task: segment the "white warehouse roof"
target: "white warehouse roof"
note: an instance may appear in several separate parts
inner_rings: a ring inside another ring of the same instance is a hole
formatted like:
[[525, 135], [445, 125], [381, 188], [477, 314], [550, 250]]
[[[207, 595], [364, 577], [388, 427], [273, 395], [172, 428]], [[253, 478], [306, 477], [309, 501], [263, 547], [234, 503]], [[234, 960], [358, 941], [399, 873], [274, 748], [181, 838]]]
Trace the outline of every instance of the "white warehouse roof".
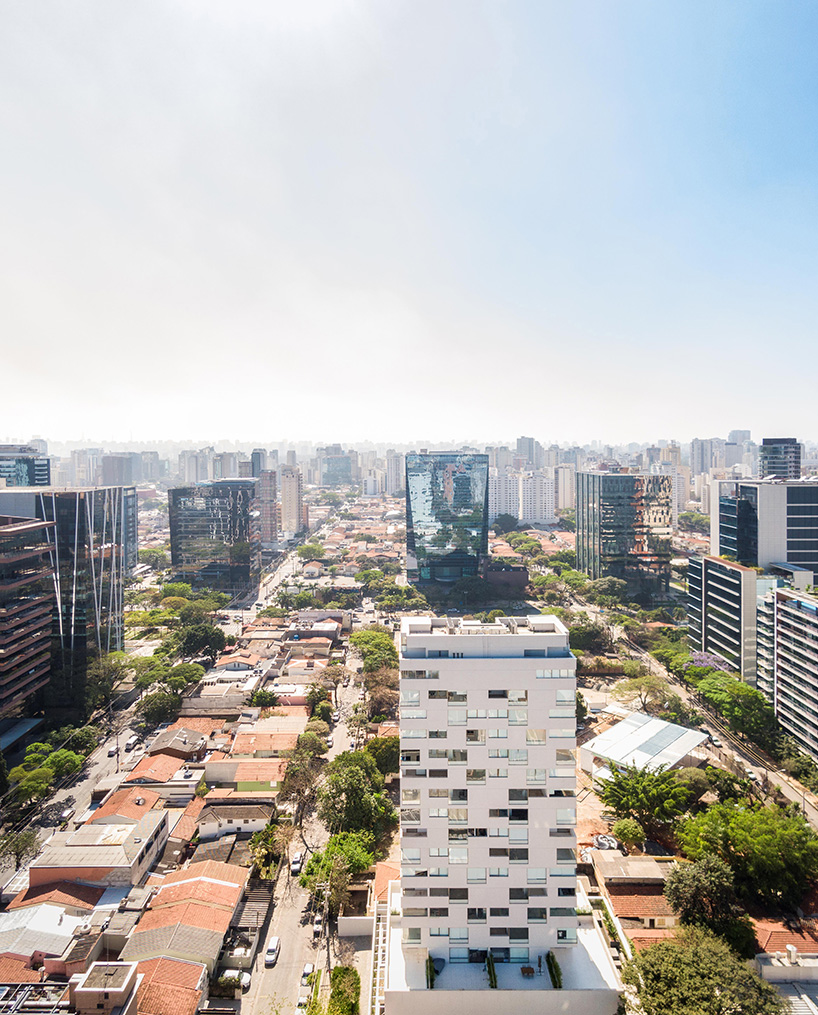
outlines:
[[581, 747], [581, 767], [590, 773], [596, 767], [593, 762], [594, 757], [605, 760], [615, 766], [631, 766], [657, 768], [661, 766], [671, 768], [679, 764], [683, 759], [708, 738], [707, 734], [655, 718], [640, 712], [635, 712]]

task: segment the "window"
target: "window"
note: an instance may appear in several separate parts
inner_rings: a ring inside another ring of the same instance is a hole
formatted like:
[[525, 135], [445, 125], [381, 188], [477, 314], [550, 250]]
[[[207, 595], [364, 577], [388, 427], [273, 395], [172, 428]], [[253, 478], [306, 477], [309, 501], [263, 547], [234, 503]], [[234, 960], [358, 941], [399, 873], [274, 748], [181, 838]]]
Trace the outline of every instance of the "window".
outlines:
[[426, 917], [428, 912], [426, 908], [404, 907], [401, 914], [405, 917]]
[[429, 930], [430, 936], [448, 936], [448, 927], [435, 926], [437, 927], [430, 927]]
[[576, 762], [573, 751], [564, 749], [557, 749], [556, 753], [555, 762], [557, 766], [568, 766], [575, 767]]
[[421, 739], [426, 737], [426, 731], [422, 729], [410, 729], [404, 728], [401, 732], [401, 737], [405, 739], [411, 738], [414, 739]]
[[421, 939], [421, 928], [417, 927], [403, 927], [403, 940], [407, 943], [420, 943]]
[[509, 802], [524, 802], [528, 800], [528, 791], [525, 789], [516, 788], [514, 789], [509, 789], [508, 794]]
[[574, 690], [564, 689], [556, 689], [556, 705], [565, 705], [570, 704], [575, 705], [576, 701]]
[[527, 826], [517, 826], [509, 828], [509, 842], [515, 844], [528, 844], [528, 830]]
[[510, 831], [506, 828], [490, 828], [489, 831], [489, 837], [508, 837]]
[[509, 902], [527, 902], [529, 895], [529, 889], [525, 888], [509, 888]]
[[486, 868], [469, 868], [467, 872], [467, 882], [486, 882]]
[[448, 755], [447, 750], [443, 749], [430, 749], [428, 752], [428, 756], [429, 760], [439, 760], [446, 759]]
[[474, 783], [484, 783], [486, 779], [486, 770], [482, 769], [466, 769], [466, 781]]
[[509, 915], [509, 909], [506, 907], [490, 907], [490, 913], [491, 917], [500, 918], [507, 918]]
[[468, 941], [468, 930], [467, 926], [462, 928], [449, 928], [449, 940], [465, 941]]
[[446, 817], [448, 814], [448, 809], [444, 808], [431, 808], [428, 813], [430, 818], [442, 817]]
[[429, 896], [437, 898], [447, 898], [451, 890], [446, 888], [429, 888]]
[[558, 897], [575, 897], [576, 893], [576, 889], [572, 886], [573, 887], [562, 887], [558, 888]]
[[448, 849], [444, 848], [436, 847], [429, 847], [429, 857], [448, 857]]
[[466, 725], [467, 719], [467, 710], [458, 708], [448, 708], [448, 726]]
[[562, 728], [552, 729], [551, 734], [552, 738], [557, 738], [574, 739], [576, 735], [575, 727], [564, 727]]
[[529, 932], [527, 928], [517, 928], [513, 927], [509, 929], [509, 941], [528, 941], [529, 937]]
[[[429, 730], [428, 735], [429, 739], [447, 739], [447, 730]], [[406, 735], [406, 731], [402, 730], [400, 735], [404, 736]]]
[[448, 840], [450, 844], [454, 843], [465, 842], [468, 836], [468, 830], [464, 828], [458, 828], [450, 826], [448, 830]]
[[508, 696], [508, 691], [503, 689], [489, 689], [488, 694], [488, 699], [506, 699]]
[[509, 815], [508, 809], [496, 809], [489, 809], [489, 818], [507, 818]]
[[479, 730], [467, 729], [466, 734], [466, 743], [484, 743], [486, 738], [486, 730]]
[[439, 798], [446, 799], [448, 798], [447, 790], [443, 789], [429, 789], [428, 794], [430, 799], [435, 799]]
[[489, 877], [508, 877], [508, 867], [497, 867], [495, 868], [489, 868]]
[[409, 888], [405, 889], [402, 889], [402, 895], [406, 898], [413, 898], [426, 897], [428, 893], [427, 888]]
[[490, 719], [508, 719], [508, 709], [489, 709], [487, 717]]
[[446, 778], [448, 775], [448, 769], [429, 769], [429, 778]]
[[[401, 859], [402, 863], [413, 864], [418, 864], [420, 861], [420, 849], [416, 848], [403, 848], [401, 851]], [[432, 851], [430, 849], [430, 855], [434, 855]]]
[[509, 705], [526, 705], [528, 702], [528, 694], [527, 690], [509, 690], [508, 695]]
[[577, 933], [576, 929], [557, 929], [557, 941], [560, 941], [570, 943], [575, 943], [577, 940]]
[[449, 807], [446, 811], [450, 824], [466, 825], [468, 821], [468, 809], [459, 807]]
[[448, 877], [448, 867], [429, 867], [429, 877]]
[[444, 690], [440, 689], [431, 689], [427, 692], [429, 700], [448, 700], [448, 692]]
[[486, 923], [486, 908], [469, 908], [467, 911], [467, 919], [469, 923]]
[[507, 739], [508, 735], [508, 730], [504, 728], [500, 729], [490, 729], [487, 731], [489, 739]]
[[572, 828], [566, 827], [561, 828], [549, 828], [549, 837], [571, 837], [575, 834]]
[[549, 915], [552, 917], [572, 917], [576, 915], [576, 911], [575, 908], [563, 907], [550, 907]]
[[545, 729], [532, 729], [530, 728], [526, 730], [526, 743], [529, 744], [541, 745], [546, 743], [547, 739], [547, 733]]
[[495, 759], [508, 758], [509, 754], [508, 749], [490, 749], [488, 753], [490, 759]]
[[491, 927], [489, 931], [491, 937], [508, 937], [508, 928], [504, 927]]
[[486, 709], [468, 709], [468, 719], [486, 719]]
[[448, 701], [450, 702], [467, 703], [467, 693], [459, 691], [449, 691], [448, 694]]
[[420, 808], [402, 808], [400, 813], [401, 823], [419, 823], [420, 819]]
[[489, 849], [489, 857], [508, 857], [508, 847], [493, 847]]
[[530, 648], [528, 649], [524, 649], [523, 653], [524, 657], [535, 658], [546, 658], [546, 649], [542, 648], [538, 649]]
[[482, 838], [487, 837], [487, 828], [468, 828], [468, 837]]
[[405, 803], [418, 802], [420, 801], [420, 790], [416, 789], [403, 789], [401, 792], [401, 802]]
[[[448, 917], [448, 908], [446, 907], [444, 908], [429, 908], [429, 914], [430, 918], [443, 918]], [[404, 913], [405, 916], [405, 910]]]
[[400, 695], [400, 703], [401, 707], [406, 706], [420, 706], [420, 690], [401, 690]]
[[420, 750], [405, 750], [401, 752], [401, 763], [408, 764], [420, 764]]
[[401, 717], [403, 720], [420, 719], [427, 719], [427, 714], [425, 709], [411, 708], [409, 709], [401, 709]]
[[529, 784], [544, 784], [547, 780], [547, 774], [546, 769], [538, 768], [528, 768], [526, 774], [526, 782]]
[[545, 868], [539, 868], [529, 867], [527, 871], [527, 880], [530, 885], [532, 883], [545, 882], [547, 877]]
[[543, 923], [547, 922], [547, 909], [543, 907], [531, 907], [527, 909], [527, 918], [529, 923]]
[[449, 903], [468, 903], [468, 888], [453, 888], [448, 890]]
[[526, 848], [511, 848], [509, 851], [509, 860], [513, 863], [527, 863], [529, 858], [529, 850]]
[[449, 658], [449, 650], [428, 650], [427, 654], [429, 658]]
[[569, 708], [558, 708], [549, 710], [549, 719], [556, 719], [575, 718], [575, 709]]
[[488, 770], [488, 774], [490, 778], [504, 778], [508, 776], [508, 770], [505, 768], [499, 768], [497, 769], [492, 769]]
[[509, 961], [513, 963], [525, 963], [529, 962], [529, 948], [525, 947], [511, 947], [509, 950]]
[[514, 749], [510, 751], [509, 760], [511, 764], [526, 764], [528, 760], [528, 751], [525, 749]]
[[469, 951], [468, 947], [461, 948], [449, 948], [449, 960], [451, 964], [466, 963], [469, 961]]
[[468, 790], [464, 788], [459, 788], [449, 790], [449, 798], [451, 802], [467, 802], [468, 798]]
[[460, 864], [466, 864], [468, 861], [468, 849], [464, 847], [453, 847], [449, 849], [449, 861], [451, 865]]
[[468, 752], [464, 749], [452, 749], [448, 751], [448, 760], [450, 764], [466, 764], [468, 759]]

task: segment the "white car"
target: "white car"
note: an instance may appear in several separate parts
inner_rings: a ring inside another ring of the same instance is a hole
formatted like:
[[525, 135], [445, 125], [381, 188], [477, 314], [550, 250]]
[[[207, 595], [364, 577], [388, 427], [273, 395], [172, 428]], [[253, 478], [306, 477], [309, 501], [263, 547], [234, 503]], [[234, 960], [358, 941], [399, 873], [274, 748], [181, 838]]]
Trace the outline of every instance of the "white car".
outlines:
[[291, 857], [290, 868], [291, 875], [297, 875], [301, 872], [303, 864], [303, 852], [297, 852]]
[[327, 744], [328, 748], [332, 748], [334, 744], [334, 739], [332, 735], [327, 736]]
[[303, 1015], [306, 1013], [309, 1003], [309, 998], [307, 995], [299, 996], [296, 1006], [296, 1015]]
[[309, 983], [309, 979], [314, 971], [314, 963], [306, 963], [302, 971], [301, 978], [301, 985], [306, 987]]

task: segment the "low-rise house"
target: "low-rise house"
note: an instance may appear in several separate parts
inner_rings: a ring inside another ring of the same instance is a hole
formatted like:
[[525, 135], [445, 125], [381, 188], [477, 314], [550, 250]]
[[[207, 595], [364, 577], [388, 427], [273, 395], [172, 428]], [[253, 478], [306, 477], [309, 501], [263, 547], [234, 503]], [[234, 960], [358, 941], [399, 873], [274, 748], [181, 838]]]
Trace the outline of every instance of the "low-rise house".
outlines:
[[0, 914], [0, 957], [9, 957], [25, 964], [28, 968], [42, 964], [47, 956], [60, 956], [86, 918], [67, 915], [61, 906], [43, 903], [35, 906], [19, 908], [13, 911]]
[[184, 760], [197, 761], [203, 758], [207, 750], [208, 738], [194, 729], [185, 726], [169, 728], [156, 735], [148, 750], [150, 756], [161, 754], [172, 756]]
[[239, 760], [229, 759], [205, 762], [205, 778], [208, 786], [230, 788], [242, 791], [257, 791], [278, 792], [286, 771], [287, 761], [280, 759], [267, 759], [257, 760], [253, 759]]
[[195, 1015], [205, 1000], [208, 983], [207, 967], [202, 963], [161, 957], [138, 962], [138, 969], [143, 978], [138, 991], [138, 1015]]
[[68, 881], [58, 881], [27, 888], [22, 891], [8, 904], [7, 912], [45, 904], [59, 907], [68, 915], [83, 920], [92, 912], [105, 892], [103, 887]]
[[141, 820], [146, 814], [160, 804], [161, 798], [160, 794], [150, 789], [138, 787], [122, 787], [110, 794], [88, 818], [85, 823], [134, 824]]
[[175, 754], [167, 754], [163, 752], [144, 756], [125, 778], [124, 782], [131, 785], [137, 785], [164, 784], [173, 779], [180, 771], [186, 767], [184, 761]]
[[210, 841], [219, 838], [223, 835], [233, 833], [248, 835], [264, 829], [270, 821], [275, 812], [275, 806], [271, 804], [242, 805], [217, 803], [206, 807], [198, 818], [199, 837], [201, 841]]
[[629, 938], [649, 941], [662, 935], [652, 933], [663, 931], [669, 935], [678, 922], [678, 917], [664, 897], [664, 883], [674, 865], [673, 861], [661, 862], [650, 856], [624, 856], [617, 850], [590, 849], [590, 851], [598, 884], [610, 908]]
[[237, 733], [232, 745], [231, 754], [233, 758], [245, 757], [258, 758], [279, 758], [296, 748], [299, 732], [256, 731]]

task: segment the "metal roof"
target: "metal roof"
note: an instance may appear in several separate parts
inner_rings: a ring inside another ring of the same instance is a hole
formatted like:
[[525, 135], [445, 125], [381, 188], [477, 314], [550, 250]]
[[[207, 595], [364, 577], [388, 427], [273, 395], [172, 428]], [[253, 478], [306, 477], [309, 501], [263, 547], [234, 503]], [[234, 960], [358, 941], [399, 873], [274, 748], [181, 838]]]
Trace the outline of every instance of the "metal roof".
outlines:
[[637, 712], [631, 714], [613, 727], [583, 745], [581, 749], [605, 759], [615, 765], [656, 768], [660, 766], [672, 767], [678, 764], [683, 758], [707, 739], [707, 734]]

